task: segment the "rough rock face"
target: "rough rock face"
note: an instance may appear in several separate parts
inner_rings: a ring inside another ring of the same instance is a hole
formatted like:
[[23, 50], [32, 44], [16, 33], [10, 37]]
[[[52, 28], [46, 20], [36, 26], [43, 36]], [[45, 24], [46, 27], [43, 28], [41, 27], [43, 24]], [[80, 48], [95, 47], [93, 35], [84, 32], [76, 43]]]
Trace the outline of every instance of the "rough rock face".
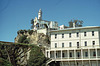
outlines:
[[40, 46], [49, 46], [50, 43], [49, 38], [48, 36], [42, 33], [37, 33], [37, 31], [29, 30], [20, 30], [16, 33], [18, 34], [16, 38], [15, 39], [15, 43], [20, 43], [19, 40], [20, 37], [24, 35], [25, 37], [26, 35], [26, 39], [29, 39], [27, 40], [29, 44], [36, 44]]

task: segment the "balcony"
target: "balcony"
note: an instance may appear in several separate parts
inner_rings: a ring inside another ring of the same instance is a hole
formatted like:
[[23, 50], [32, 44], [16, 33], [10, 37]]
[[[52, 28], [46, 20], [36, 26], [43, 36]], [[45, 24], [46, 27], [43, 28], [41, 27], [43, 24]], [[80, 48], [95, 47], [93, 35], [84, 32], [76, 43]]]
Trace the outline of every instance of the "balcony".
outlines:
[[100, 48], [100, 45], [93, 45], [89, 46], [78, 46], [66, 47], [60, 47], [54, 48], [56, 47], [52, 47], [48, 50], [66, 50], [71, 49], [69, 50], [74, 49], [87, 49], [94, 48], [92, 49], [96, 48]]

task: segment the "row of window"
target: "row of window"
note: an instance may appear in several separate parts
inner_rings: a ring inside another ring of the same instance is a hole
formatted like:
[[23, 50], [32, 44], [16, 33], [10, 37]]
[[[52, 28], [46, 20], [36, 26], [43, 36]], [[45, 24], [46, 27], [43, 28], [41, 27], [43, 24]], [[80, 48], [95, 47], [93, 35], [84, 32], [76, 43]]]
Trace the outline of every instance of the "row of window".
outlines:
[[[69, 52], [69, 57], [73, 57], [73, 53], [71, 52]], [[78, 58], [79, 57], [81, 56], [81, 53], [79, 52], [76, 53]], [[86, 51], [85, 53], [85, 57], [88, 57], [88, 52]], [[91, 56], [96, 56], [96, 53], [97, 52], [93, 51], [93, 55]], [[64, 53], [62, 53], [62, 57], [66, 57], [66, 54]], [[56, 57], [58, 57], [58, 54], [56, 52]], [[48, 53], [47, 52], [47, 54], [48, 54]]]
[[[72, 42], [69, 42], [69, 47], [72, 47]], [[84, 44], [84, 46], [87, 46], [87, 41], [85, 41]], [[95, 45], [95, 41], [92, 41], [92, 45], [94, 46]], [[77, 42], [77, 48], [79, 48], [79, 42]], [[55, 48], [57, 48], [57, 43], [55, 43]], [[62, 49], [64, 47], [64, 43], [62, 43]]]
[[[81, 53], [79, 52], [77, 52], [77, 57], [80, 57], [81, 55]], [[72, 52], [69, 52], [69, 57], [72, 57]], [[85, 52], [85, 57], [88, 57], [88, 52]], [[93, 55], [94, 56], [96, 56], [96, 52], [94, 50]], [[62, 57], [65, 57], [65, 53], [62, 53]]]
[[[69, 33], [69, 38], [73, 37], [72, 36], [72, 33]], [[84, 36], [87, 36], [87, 32], [84, 32]], [[76, 36], [79, 37], [79, 32], [78, 33], [77, 31]], [[94, 36], [94, 31], [92, 31], [92, 36]], [[57, 38], [57, 34], [55, 34], [55, 40]], [[62, 38], [64, 38], [64, 34], [62, 34]]]

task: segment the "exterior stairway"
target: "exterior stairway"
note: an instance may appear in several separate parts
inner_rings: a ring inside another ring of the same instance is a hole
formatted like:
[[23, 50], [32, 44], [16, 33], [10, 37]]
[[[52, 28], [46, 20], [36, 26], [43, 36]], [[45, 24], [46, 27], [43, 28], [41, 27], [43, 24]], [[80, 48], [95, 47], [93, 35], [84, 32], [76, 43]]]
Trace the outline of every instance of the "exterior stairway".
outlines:
[[50, 58], [47, 62], [46, 65], [46, 66], [50, 66], [48, 64], [52, 62], [53, 61], [55, 60]]

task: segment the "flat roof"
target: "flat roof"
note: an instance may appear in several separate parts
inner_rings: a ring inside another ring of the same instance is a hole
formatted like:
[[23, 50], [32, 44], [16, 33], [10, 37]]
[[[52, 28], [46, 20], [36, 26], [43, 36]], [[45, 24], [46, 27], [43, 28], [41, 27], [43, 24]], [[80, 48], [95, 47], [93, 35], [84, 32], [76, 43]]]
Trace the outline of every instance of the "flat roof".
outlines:
[[63, 31], [75, 30], [88, 29], [96, 28], [100, 28], [100, 26], [88, 26], [84, 27], [77, 27], [73, 28], [75, 27], [71, 28], [68, 28], [55, 30], [51, 30], [50, 32], [54, 32]]

